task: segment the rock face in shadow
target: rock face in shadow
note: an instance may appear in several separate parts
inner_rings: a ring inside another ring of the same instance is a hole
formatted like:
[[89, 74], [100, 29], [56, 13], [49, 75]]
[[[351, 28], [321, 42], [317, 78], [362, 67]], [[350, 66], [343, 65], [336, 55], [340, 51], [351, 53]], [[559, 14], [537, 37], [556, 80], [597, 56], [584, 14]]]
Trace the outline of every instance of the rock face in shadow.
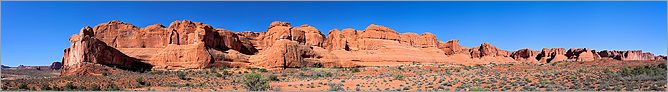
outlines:
[[520, 61], [537, 62], [538, 60], [536, 58], [540, 52], [539, 51], [535, 51], [530, 49], [524, 48], [525, 49], [521, 49], [514, 52], [512, 52], [511, 57], [513, 57], [515, 60]]
[[62, 68], [63, 64], [60, 62], [54, 62], [48, 67], [52, 70], [60, 70]]
[[567, 51], [563, 48], [545, 48], [539, 51], [528, 49], [522, 49], [512, 52], [500, 49], [486, 42], [478, 46], [471, 48], [460, 45], [458, 40], [450, 40], [446, 42], [439, 41], [434, 34], [426, 32], [421, 34], [413, 33], [400, 33], [388, 27], [372, 24], [361, 30], [349, 28], [329, 30], [326, 36], [315, 27], [305, 24], [293, 28], [290, 23], [277, 21], [271, 22], [265, 32], [235, 32], [206, 24], [187, 20], [178, 20], [171, 23], [168, 28], [158, 23], [141, 28], [128, 23], [114, 20], [100, 24], [94, 27], [85, 27], [77, 34], [70, 37], [71, 46], [64, 50], [62, 74], [67, 75], [94, 75], [98, 69], [90, 69], [94, 67], [115, 67], [119, 69], [135, 71], [154, 70], [161, 70], [198, 69], [214, 67], [251, 67], [274, 68], [325, 67], [346, 67], [390, 65], [416, 62], [421, 63], [480, 64], [502, 62], [535, 62], [544, 63], [567, 60], [582, 61], [589, 61], [601, 58], [611, 58], [621, 60], [665, 60], [665, 56], [655, 56], [651, 53], [644, 53], [640, 50], [626, 51], [610, 51], [606, 50], [598, 52], [585, 48], [572, 48]]

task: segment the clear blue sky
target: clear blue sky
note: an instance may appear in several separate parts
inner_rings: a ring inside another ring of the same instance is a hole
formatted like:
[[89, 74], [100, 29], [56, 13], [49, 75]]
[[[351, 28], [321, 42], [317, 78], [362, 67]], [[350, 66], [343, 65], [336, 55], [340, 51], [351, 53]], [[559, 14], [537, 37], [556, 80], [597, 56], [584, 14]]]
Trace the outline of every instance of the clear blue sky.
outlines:
[[439, 40], [445, 41], [453, 39], [458, 39], [462, 45], [470, 47], [476, 46], [484, 42], [488, 42], [502, 49], [513, 51], [523, 48], [538, 50], [542, 48], [561, 47], [567, 48], [586, 47], [598, 50], [630, 50], [639, 49], [662, 55], [666, 55], [666, 2], [660, 2], [2, 2], [2, 64], [12, 66], [23, 65], [47, 65], [54, 61], [61, 61], [64, 49], [69, 46], [68, 36], [78, 33], [80, 28], [87, 26], [92, 26], [112, 20], [119, 20], [134, 24], [140, 27], [158, 23], [167, 26], [173, 21], [185, 19], [207, 23], [215, 27], [233, 30], [237, 32], [244, 31], [264, 32], [271, 21], [287, 21], [294, 25], [309, 24], [315, 26], [324, 33], [333, 28], [348, 28], [363, 29], [370, 24], [377, 24], [387, 26], [401, 32], [412, 32], [417, 33], [430, 32], [436, 34]]

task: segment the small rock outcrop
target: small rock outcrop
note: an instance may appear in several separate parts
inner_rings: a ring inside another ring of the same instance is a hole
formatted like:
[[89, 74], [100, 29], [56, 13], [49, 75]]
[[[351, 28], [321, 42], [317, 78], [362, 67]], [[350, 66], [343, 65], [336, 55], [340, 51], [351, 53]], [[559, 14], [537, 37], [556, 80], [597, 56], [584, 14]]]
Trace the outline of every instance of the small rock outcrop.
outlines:
[[463, 53], [464, 51], [468, 51], [468, 50], [464, 48], [464, 47], [459, 44], [458, 40], [449, 40], [451, 41], [443, 42], [439, 42], [438, 44], [438, 48], [444, 51], [445, 55], [451, 55], [459, 53]]
[[487, 56], [492, 57], [497, 57], [495, 56], [504, 57], [508, 57], [510, 56], [510, 52], [503, 50], [501, 50], [490, 44], [485, 42], [479, 46], [471, 49], [470, 51], [472, 58], [479, 58]]
[[50, 69], [55, 70], [60, 70], [62, 67], [62, 63], [60, 62], [53, 62], [49, 67]]
[[600, 57], [596, 52], [597, 51], [586, 48], [572, 48], [568, 50], [565, 55], [569, 58], [567, 59], [573, 59], [579, 61], [591, 61]]
[[648, 52], [644, 53], [643, 54], [642, 50], [636, 50], [618, 51], [614, 51], [605, 50], [598, 52], [598, 54], [601, 58], [611, 58], [619, 60], [654, 60], [656, 59], [654, 55], [654, 54]]
[[566, 50], [565, 52], [565, 48], [544, 48], [540, 51], [542, 52], [538, 54], [537, 59], [540, 62], [544, 63], [548, 63], [556, 61], [561, 61], [566, 60], [569, 58], [565, 56]]
[[525, 49], [521, 49], [514, 52], [512, 52], [511, 57], [512, 57], [516, 60], [519, 61], [523, 61], [534, 62], [539, 61], [535, 58], [538, 56], [539, 52], [540, 51], [534, 51], [530, 49], [524, 48]]

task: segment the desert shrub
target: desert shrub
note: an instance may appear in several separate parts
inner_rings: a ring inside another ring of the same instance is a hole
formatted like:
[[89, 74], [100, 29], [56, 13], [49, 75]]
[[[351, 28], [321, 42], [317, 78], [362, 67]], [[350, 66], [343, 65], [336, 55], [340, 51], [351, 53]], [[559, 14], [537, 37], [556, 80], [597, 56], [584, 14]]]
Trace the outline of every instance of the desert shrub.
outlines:
[[186, 74], [186, 73], [182, 71], [178, 71], [180, 72], [177, 72], [177, 77], [178, 75], [179, 79], [186, 80], [187, 79]]
[[117, 86], [113, 84], [112, 84], [106, 87], [108, 88], [104, 90], [106, 91], [117, 91], [121, 89]]
[[314, 78], [327, 77], [332, 77], [333, 75], [328, 69], [316, 68], [312, 69], [314, 70], [307, 70], [309, 71], [313, 71], [313, 73], [306, 74], [302, 72], [299, 73], [299, 76], [304, 77]]
[[95, 91], [100, 91], [101, 89], [100, 90], [100, 86], [96, 85], [93, 85], [90, 90]]
[[232, 75], [232, 73], [228, 71], [223, 71], [223, 75]]
[[225, 66], [222, 66], [217, 69], [221, 70], [225, 70], [229, 67]]
[[351, 71], [353, 73], [355, 73], [360, 72], [360, 69], [356, 68], [352, 68]]
[[653, 75], [651, 76], [658, 75], [665, 75], [666, 73], [666, 65], [664, 64], [658, 64], [660, 65], [652, 66], [637, 67], [631, 68], [624, 68], [619, 71], [620, 74], [624, 76], [641, 75], [641, 74], [648, 75]]
[[215, 76], [218, 77], [223, 77], [223, 75], [219, 73], [215, 73]]
[[397, 80], [403, 80], [404, 79], [404, 75], [402, 74], [394, 74], [394, 78]]
[[478, 82], [482, 81], [482, 80], [478, 78], [475, 78], [471, 81]]
[[40, 90], [52, 90], [52, 88], [47, 85], [43, 85], [43, 87], [42, 85]]
[[103, 72], [102, 75], [105, 76], [109, 76], [111, 74], [108, 72]]
[[135, 78], [135, 81], [141, 85], [145, 85], [146, 84], [143, 79], [142, 77], [139, 77]]
[[341, 83], [328, 83], [328, 86], [331, 87], [327, 90], [332, 91], [344, 91], [346, 90], [342, 87], [345, 86]]
[[604, 74], [608, 74], [613, 72], [608, 69], [604, 69], [603, 72]]
[[448, 82], [445, 82], [440, 85], [447, 86], [452, 86], [452, 83]]
[[216, 70], [218, 69], [215, 68], [210, 68], [209, 72], [213, 73], [218, 72]]
[[256, 72], [267, 72], [269, 71], [263, 68], [246, 68], [249, 70]]
[[71, 83], [73, 82], [67, 82], [64, 87], [64, 90], [74, 90], [75, 88], [73, 84]]
[[23, 83], [19, 84], [19, 89], [24, 89], [25, 90], [29, 89], [27, 84], [26, 83]]
[[476, 87], [478, 86], [474, 87], [470, 87], [469, 90], [470, 91], [489, 91], [487, 89], [480, 87]]
[[278, 76], [276, 75], [272, 75], [274, 74], [268, 76], [269, 81], [270, 80], [273, 81], [279, 81]]
[[269, 89], [269, 81], [261, 75], [256, 73], [252, 73], [248, 74], [244, 74], [241, 76], [245, 79], [243, 81], [243, 85], [247, 90], [252, 91], [267, 91], [265, 90]]
[[667, 69], [665, 64], [660, 64], [656, 65], [651, 65], [638, 67], [628, 68], [623, 68], [619, 71], [616, 73], [624, 77], [624, 79], [635, 80], [664, 80], [666, 79], [666, 75]]
[[470, 70], [474, 68], [475, 67], [470, 66], [466, 66], [465, 65], [464, 70]]
[[323, 68], [325, 66], [321, 63], [316, 63], [312, 65], [311, 66], [311, 67], [318, 68]]

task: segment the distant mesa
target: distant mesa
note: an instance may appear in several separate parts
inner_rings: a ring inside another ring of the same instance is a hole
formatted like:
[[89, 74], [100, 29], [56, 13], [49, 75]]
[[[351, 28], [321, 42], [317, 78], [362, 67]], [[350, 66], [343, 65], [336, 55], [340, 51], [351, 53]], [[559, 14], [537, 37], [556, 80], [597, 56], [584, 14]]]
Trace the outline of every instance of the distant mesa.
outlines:
[[1, 65], [1, 68], [12, 68], [12, 67], [4, 65]]
[[329, 30], [326, 35], [315, 27], [305, 24], [293, 27], [290, 23], [277, 21], [269, 24], [266, 32], [234, 32], [199, 22], [195, 22], [188, 20], [176, 20], [166, 27], [160, 24], [156, 24], [144, 27], [138, 27], [134, 25], [116, 20], [112, 20], [92, 27], [83, 27], [79, 34], [75, 34], [70, 37], [70, 47], [65, 49], [62, 63], [53, 63], [50, 68], [57, 69], [62, 65], [62, 75], [96, 75], [110, 69], [102, 69], [98, 67], [104, 67], [135, 71], [197, 69], [216, 67], [247, 67], [270, 68], [331, 67], [347, 67], [374, 66], [379, 63], [386, 64], [414, 62], [419, 63], [475, 64], [517, 62], [547, 63], [557, 61], [591, 61], [597, 59], [638, 60], [665, 60], [666, 56], [655, 56], [651, 53], [638, 50], [624, 51], [597, 51], [586, 48], [544, 48], [540, 50], [522, 49], [515, 51], [508, 51], [500, 49], [488, 43], [483, 43], [479, 46], [471, 48], [459, 45], [459, 40], [439, 41], [433, 33], [400, 33], [388, 27], [372, 24], [363, 29], [354, 29], [350, 28]]

